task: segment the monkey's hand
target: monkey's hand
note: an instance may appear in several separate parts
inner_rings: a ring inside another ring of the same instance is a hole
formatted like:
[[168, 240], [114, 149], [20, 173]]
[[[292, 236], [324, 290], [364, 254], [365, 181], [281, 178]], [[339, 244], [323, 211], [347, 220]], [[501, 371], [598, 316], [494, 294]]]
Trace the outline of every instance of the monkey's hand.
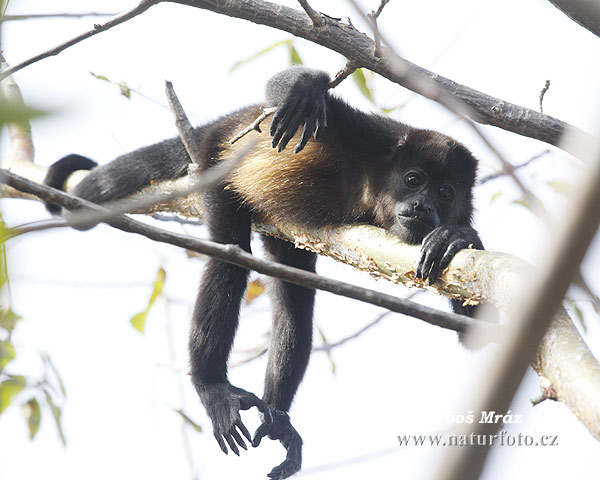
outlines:
[[278, 148], [278, 152], [283, 151], [302, 124], [304, 126], [300, 139], [294, 149], [295, 153], [301, 152], [311, 137], [317, 138], [327, 124], [326, 113], [326, 96], [329, 85], [329, 78], [325, 74], [307, 69], [290, 69], [289, 72], [293, 72], [298, 75], [290, 85], [284, 98], [279, 104], [271, 123], [270, 132], [272, 136], [272, 146]]
[[421, 250], [421, 255], [417, 265], [416, 273], [416, 277], [424, 281], [427, 280], [430, 285], [434, 283], [438, 278], [441, 272], [447, 267], [454, 256], [458, 251], [466, 248], [483, 249], [482, 243], [476, 231], [469, 226], [441, 226], [436, 228], [425, 237], [422, 243]]
[[267, 436], [273, 440], [279, 440], [287, 451], [286, 458], [281, 464], [273, 468], [267, 476], [272, 479], [284, 479], [289, 477], [299, 471], [301, 467], [302, 457], [302, 439], [291, 423], [288, 414], [279, 410], [272, 410], [273, 415], [271, 423], [262, 423], [256, 431], [252, 445], [253, 447], [257, 447], [260, 443], [263, 437]]
[[212, 422], [214, 435], [222, 451], [228, 455], [227, 443], [234, 454], [239, 455], [238, 445], [247, 451], [247, 447], [240, 433], [251, 443], [252, 439], [249, 432], [241, 420], [239, 410], [246, 410], [252, 407], [257, 407], [262, 414], [267, 426], [273, 421], [270, 406], [255, 395], [228, 383], [219, 383], [217, 384], [203, 384], [196, 387], [201, 400]]

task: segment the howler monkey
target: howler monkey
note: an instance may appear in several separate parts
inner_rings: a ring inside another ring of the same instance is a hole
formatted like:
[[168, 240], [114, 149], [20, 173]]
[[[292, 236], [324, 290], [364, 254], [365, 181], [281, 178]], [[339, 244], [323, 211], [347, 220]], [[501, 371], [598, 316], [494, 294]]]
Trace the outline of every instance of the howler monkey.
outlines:
[[[470, 247], [483, 249], [478, 233], [471, 227], [472, 191], [478, 162], [462, 144], [438, 132], [413, 128], [383, 116], [361, 112], [328, 92], [330, 79], [326, 73], [299, 67], [276, 74], [267, 84], [267, 106], [278, 106], [268, 134], [254, 131], [232, 145], [227, 141], [253, 122], [261, 112], [262, 105], [245, 108], [193, 130], [201, 150], [204, 170], [212, 167], [244, 149], [249, 141], [256, 142], [233, 172], [221, 184], [204, 193], [205, 219], [213, 241], [238, 245], [250, 252], [251, 223], [254, 217], [310, 228], [333, 224], [364, 222], [382, 227], [405, 242], [423, 245], [415, 276], [433, 283], [458, 250]], [[273, 280], [273, 329], [262, 399], [228, 382], [227, 363], [236, 331], [241, 300], [247, 285], [248, 270], [208, 258], [193, 315], [189, 344], [192, 381], [212, 422], [215, 438], [224, 452], [247, 448], [243, 436], [256, 447], [264, 436], [279, 440], [287, 450], [286, 460], [269, 473], [270, 478], [285, 478], [300, 470], [302, 439], [292, 425], [287, 413], [307, 367], [311, 349], [314, 291], [278, 280]], [[75, 195], [100, 203], [123, 197], [154, 181], [185, 176], [190, 159], [179, 137], [129, 153], [95, 169], [75, 188]], [[268, 256], [282, 263], [314, 272], [316, 255], [275, 238], [262, 238]], [[71, 155], [51, 166], [46, 182], [60, 189], [67, 175], [78, 168], [89, 169], [93, 165], [83, 157]], [[260, 410], [262, 421], [253, 439], [240, 419], [240, 411], [255, 406]], [[453, 311], [470, 315], [473, 309], [453, 300]], [[285, 148], [292, 141], [296, 148]]]

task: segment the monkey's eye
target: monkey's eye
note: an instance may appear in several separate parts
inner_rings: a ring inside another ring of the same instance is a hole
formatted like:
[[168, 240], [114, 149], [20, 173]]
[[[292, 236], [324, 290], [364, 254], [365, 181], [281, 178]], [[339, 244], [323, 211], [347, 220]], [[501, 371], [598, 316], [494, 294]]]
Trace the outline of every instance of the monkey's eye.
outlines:
[[443, 185], [438, 189], [438, 193], [440, 197], [444, 200], [449, 200], [453, 198], [455, 193], [454, 188], [449, 185]]
[[410, 187], [418, 187], [422, 185], [423, 184], [423, 180], [420, 175], [414, 172], [409, 172], [409, 173], [405, 175], [404, 180], [406, 184]]

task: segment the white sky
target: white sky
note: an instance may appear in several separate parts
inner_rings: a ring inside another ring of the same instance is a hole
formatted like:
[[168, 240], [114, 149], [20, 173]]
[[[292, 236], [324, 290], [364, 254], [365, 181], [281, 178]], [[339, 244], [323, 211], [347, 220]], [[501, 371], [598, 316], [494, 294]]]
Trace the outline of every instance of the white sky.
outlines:
[[[210, 432], [210, 425], [187, 377], [186, 339], [190, 312], [202, 265], [178, 250], [101, 226], [84, 233], [66, 230], [37, 234], [15, 240], [9, 246], [13, 308], [24, 317], [14, 336], [19, 356], [8, 371], [33, 375], [41, 371], [38, 352], [49, 352], [69, 390], [62, 417], [69, 446], [62, 448], [47, 410], [37, 439], [29, 443], [20, 410], [13, 407], [0, 417], [0, 479], [59, 478], [190, 478], [189, 465], [183, 452], [180, 421], [172, 409], [182, 407], [205, 427], [205, 434], [187, 433], [199, 478], [261, 478], [285, 456], [279, 444], [267, 441], [239, 458], [222, 455]], [[73, 151], [104, 163], [127, 151], [175, 135], [170, 112], [136, 95], [131, 101], [119, 96], [116, 87], [92, 78], [89, 71], [126, 83], [164, 104], [164, 79], [171, 80], [185, 109], [199, 123], [261, 98], [266, 78], [287, 65], [286, 52], [278, 50], [228, 75], [232, 63], [290, 36], [282, 32], [179, 5], [155, 6], [141, 17], [15, 74], [28, 104], [57, 111], [54, 116], [32, 123], [38, 163], [46, 165]], [[304, 475], [311, 478], [427, 478], [444, 452], [434, 448], [397, 448], [396, 435], [443, 433], [445, 416], [462, 414], [460, 399], [469, 394], [477, 367], [494, 348], [473, 355], [464, 351], [451, 333], [395, 314], [360, 338], [334, 351], [335, 375], [325, 354], [315, 354], [290, 416], [304, 440]], [[544, 103], [545, 112], [592, 132], [598, 132], [600, 40], [568, 20], [544, 0], [394, 2], [385, 8], [380, 24], [399, 52], [419, 65], [504, 100], [535, 108], [546, 78], [552, 82]], [[558, 435], [559, 447], [501, 448], [494, 450], [483, 478], [595, 478], [598, 444], [563, 405], [548, 402], [531, 409], [528, 399], [538, 394], [537, 379], [530, 371], [511, 409], [525, 420], [509, 430], [512, 435]], [[537, 263], [551, 232], [524, 208], [511, 204], [519, 196], [509, 181], [489, 182], [477, 191], [477, 226], [488, 249], [508, 252]], [[2, 28], [3, 52], [12, 65], [91, 27], [97, 19], [9, 22]], [[350, 300], [319, 293], [316, 323], [331, 342], [352, 332], [376, 317], [378, 310]], [[466, 143], [480, 157], [483, 173], [494, 169], [497, 160], [453, 118], [428, 101], [415, 98], [396, 116], [409, 124], [442, 130]], [[536, 161], [521, 174], [552, 211], [560, 212], [566, 198], [548, 187], [549, 180], [576, 183], [580, 164], [554, 148], [553, 154]], [[118, 11], [136, 1], [12, 1], [8, 13]], [[268, 300], [263, 297], [245, 310], [238, 335], [238, 348], [250, 347], [262, 339], [269, 326]], [[515, 165], [548, 147], [487, 126], [486, 131]], [[167, 269], [166, 297], [148, 318], [147, 333], [142, 337], [129, 325], [129, 318], [145, 308], [158, 267]], [[0, 205], [9, 226], [48, 217], [41, 204], [6, 199]], [[372, 280], [350, 268], [322, 260], [318, 272], [401, 295], [406, 289]], [[306, 64], [335, 73], [345, 62], [340, 56], [298, 39], [296, 45]], [[261, 395], [265, 359], [231, 370], [232, 383]], [[385, 107], [399, 104], [413, 95], [381, 79], [375, 80], [377, 100]], [[311, 1], [313, 7], [335, 17], [352, 17], [354, 25], [362, 25], [344, 1]], [[586, 339], [600, 356], [600, 329], [589, 305], [582, 301], [589, 327]], [[585, 261], [584, 272], [596, 292], [600, 253], [597, 242]], [[317, 471], [316, 467], [382, 452], [388, 454], [331, 470]], [[370, 108], [348, 81], [339, 93], [361, 107]], [[421, 295], [429, 303], [446, 309], [444, 300]], [[259, 423], [252, 412], [244, 415], [251, 429]], [[503, 194], [490, 205], [493, 194]], [[373, 8], [379, 1], [363, 2]]]

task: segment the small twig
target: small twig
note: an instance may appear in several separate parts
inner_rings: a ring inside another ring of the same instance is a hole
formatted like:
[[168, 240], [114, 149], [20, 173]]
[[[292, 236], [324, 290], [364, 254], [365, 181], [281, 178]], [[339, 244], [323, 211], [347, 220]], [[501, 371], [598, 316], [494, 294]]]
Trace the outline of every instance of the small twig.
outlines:
[[[547, 149], [533, 156], [526, 161], [521, 164], [514, 166], [514, 170], [517, 170], [526, 167], [534, 161], [540, 158], [545, 155], [550, 153], [550, 149]], [[503, 176], [507, 175], [507, 172], [504, 170], [494, 173], [490, 174], [478, 180], [477, 184], [480, 185]]]
[[201, 163], [199, 146], [194, 135], [194, 130], [185, 112], [178, 99], [171, 82], [169, 81], [165, 81], [165, 90], [169, 106], [175, 118], [175, 123], [180, 137], [193, 164], [200, 167]]
[[0, 74], [0, 80], [1, 80], [30, 65], [48, 57], [57, 55], [64, 50], [92, 36], [107, 30], [115, 26], [125, 22], [141, 14], [161, 0], [141, 0], [137, 6], [124, 13], [112, 18], [103, 24], [95, 24], [93, 28], [57, 46], [32, 57], [14, 66], [7, 69]]
[[260, 115], [256, 119], [254, 122], [230, 139], [228, 143], [233, 144], [239, 140], [244, 136], [250, 132], [255, 130], [261, 134], [260, 124], [263, 120], [277, 111], [278, 107], [265, 107]]
[[331, 89], [336, 87], [349, 76], [356, 71], [357, 67], [356, 64], [349, 60], [344, 67], [344, 68], [339, 71], [335, 76], [331, 82], [330, 81], [329, 88]]
[[381, 38], [378, 27], [377, 21], [383, 9], [389, 2], [389, 0], [382, 0], [377, 10], [372, 11], [366, 16], [371, 23], [374, 35], [375, 46], [373, 51], [376, 58], [380, 58], [384, 55], [381, 50]]
[[536, 406], [541, 403], [545, 401], [550, 399], [549, 397], [543, 394], [539, 394], [541, 395], [534, 397], [530, 399], [532, 406]]
[[384, 7], [388, 4], [390, 0], [381, 0], [380, 4], [377, 10], [372, 11], [368, 16], [370, 18], [374, 20], [377, 20], [381, 13]]
[[325, 23], [319, 12], [315, 11], [308, 3], [307, 0], [297, 0], [300, 4], [312, 21], [315, 27], [323, 27]]
[[539, 105], [540, 113], [543, 113], [543, 100], [546, 93], [549, 90], [550, 86], [550, 80], [545, 80], [545, 84], [540, 93], [539, 98]]

